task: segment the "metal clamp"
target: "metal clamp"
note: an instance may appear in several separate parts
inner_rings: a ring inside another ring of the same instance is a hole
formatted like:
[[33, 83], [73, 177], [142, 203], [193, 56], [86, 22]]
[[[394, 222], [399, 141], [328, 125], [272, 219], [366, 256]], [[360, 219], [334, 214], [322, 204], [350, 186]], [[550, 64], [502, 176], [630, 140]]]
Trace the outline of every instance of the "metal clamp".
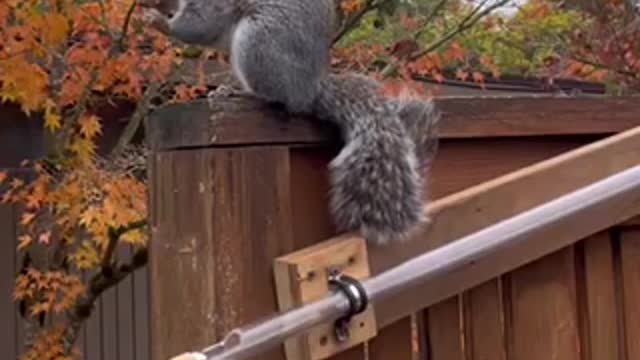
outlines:
[[349, 301], [349, 310], [346, 315], [336, 320], [335, 325], [335, 335], [338, 342], [343, 342], [347, 340], [349, 336], [349, 323], [352, 317], [365, 311], [369, 302], [368, 296], [365, 289], [359, 281], [347, 275], [342, 274], [335, 270], [329, 272], [329, 285], [334, 287], [338, 291], [342, 292]]

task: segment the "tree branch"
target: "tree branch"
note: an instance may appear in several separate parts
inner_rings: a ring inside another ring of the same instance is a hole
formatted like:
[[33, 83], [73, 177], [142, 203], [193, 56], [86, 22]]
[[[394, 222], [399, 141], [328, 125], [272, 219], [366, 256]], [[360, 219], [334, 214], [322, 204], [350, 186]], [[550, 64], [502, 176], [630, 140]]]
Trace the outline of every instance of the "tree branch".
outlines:
[[90, 72], [90, 78], [77, 103], [71, 110], [68, 119], [63, 123], [58, 140], [55, 145], [54, 153], [57, 157], [64, 152], [64, 148], [67, 144], [73, 133], [73, 127], [78, 121], [87, 108], [89, 103], [91, 92], [98, 79], [98, 66]]
[[134, 112], [131, 116], [126, 126], [121, 133], [116, 145], [111, 152], [111, 155], [116, 156], [122, 153], [131, 142], [133, 139], [144, 119], [148, 114], [150, 102], [152, 98], [158, 95], [160, 87], [159, 83], [153, 82], [145, 91], [142, 98], [136, 107]]
[[128, 10], [123, 24], [122, 31], [122, 32], [117, 42], [118, 43], [118, 47], [120, 51], [124, 51], [125, 49], [125, 42], [128, 31], [132, 17], [134, 11], [137, 5], [137, 0], [134, 0]]
[[369, 12], [377, 8], [380, 4], [387, 0], [383, 0], [379, 3], [375, 5], [375, 0], [367, 0], [366, 4], [357, 12], [353, 16], [349, 17], [345, 20], [335, 36], [332, 43], [335, 44], [350, 31], [359, 24], [360, 20]]
[[433, 20], [448, 1], [449, 0], [440, 0], [438, 4], [436, 4], [436, 5], [427, 17], [425, 18], [424, 23], [425, 26], [414, 34], [414, 39], [418, 39], [424, 33], [427, 28], [426, 24], [427, 25], [430, 24], [432, 20]]
[[[423, 56], [435, 50], [460, 34], [473, 27], [476, 23], [499, 7], [506, 5], [510, 0], [500, 0], [480, 12], [480, 8], [486, 4], [487, 0], [485, 0], [477, 6], [453, 29], [436, 41], [424, 48], [415, 52], [409, 57], [408, 61], [414, 61]], [[397, 64], [391, 63], [386, 66], [381, 72], [381, 76], [385, 77], [391, 74], [397, 68]]]

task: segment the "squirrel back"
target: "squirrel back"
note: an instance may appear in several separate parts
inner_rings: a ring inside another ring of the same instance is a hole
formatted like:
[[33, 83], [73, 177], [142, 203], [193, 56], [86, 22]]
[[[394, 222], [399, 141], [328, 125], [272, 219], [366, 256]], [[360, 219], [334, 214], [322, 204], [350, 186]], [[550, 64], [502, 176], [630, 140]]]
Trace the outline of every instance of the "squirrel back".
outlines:
[[436, 140], [432, 133], [439, 116], [429, 101], [383, 97], [381, 84], [358, 74], [331, 74], [329, 70], [331, 44], [334, 32], [334, 0], [180, 0], [179, 10], [170, 18], [164, 19], [157, 12], [153, 14], [152, 23], [165, 22], [160, 27], [170, 34], [186, 42], [216, 46], [230, 51], [232, 68], [245, 90], [268, 102], [283, 104], [290, 113], [312, 115], [321, 120], [333, 122], [340, 127], [346, 145], [329, 165], [331, 184], [330, 210], [339, 231], [358, 231], [369, 240], [379, 244], [406, 238], [426, 222], [423, 210], [425, 170], [434, 152]]

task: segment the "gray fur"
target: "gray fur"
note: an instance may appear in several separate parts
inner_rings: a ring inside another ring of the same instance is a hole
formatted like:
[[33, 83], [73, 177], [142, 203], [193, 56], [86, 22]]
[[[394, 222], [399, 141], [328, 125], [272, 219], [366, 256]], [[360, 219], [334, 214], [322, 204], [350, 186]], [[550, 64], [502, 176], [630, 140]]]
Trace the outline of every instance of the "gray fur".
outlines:
[[181, 0], [181, 8], [168, 23], [170, 34], [184, 41], [203, 44], [231, 51], [231, 60], [234, 71], [246, 90], [267, 101], [284, 104], [289, 112], [313, 115], [319, 119], [333, 122], [341, 128], [346, 145], [330, 165], [331, 192], [330, 209], [337, 227], [342, 231], [358, 231], [369, 240], [379, 244], [405, 239], [427, 221], [423, 211], [425, 171], [435, 150], [433, 131], [438, 115], [431, 102], [407, 99], [392, 99], [384, 97], [377, 82], [357, 74], [335, 75], [329, 73], [329, 54], [334, 26], [334, 0]]

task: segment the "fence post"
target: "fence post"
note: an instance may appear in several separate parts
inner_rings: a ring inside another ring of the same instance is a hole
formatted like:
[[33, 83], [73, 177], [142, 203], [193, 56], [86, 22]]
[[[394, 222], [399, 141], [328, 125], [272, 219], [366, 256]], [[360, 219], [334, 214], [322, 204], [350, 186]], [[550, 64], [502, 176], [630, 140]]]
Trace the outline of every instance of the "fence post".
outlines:
[[[210, 143], [192, 146], [195, 138], [202, 135], [202, 126], [206, 126], [212, 120], [196, 104], [181, 106], [179, 116], [169, 110], [160, 112], [151, 120], [149, 136], [154, 148], [150, 161], [150, 214], [152, 230], [150, 261], [151, 350], [153, 359], [163, 360], [187, 350], [197, 350], [219, 340], [230, 329], [271, 314], [277, 310], [272, 271], [273, 258], [292, 250], [290, 194], [290, 173], [289, 150], [287, 145], [235, 144], [218, 145], [212, 136]], [[172, 130], [180, 119], [192, 119], [192, 133], [187, 129]], [[277, 350], [260, 358], [270, 360], [283, 359], [283, 351]], [[190, 149], [181, 150], [184, 145]]]

